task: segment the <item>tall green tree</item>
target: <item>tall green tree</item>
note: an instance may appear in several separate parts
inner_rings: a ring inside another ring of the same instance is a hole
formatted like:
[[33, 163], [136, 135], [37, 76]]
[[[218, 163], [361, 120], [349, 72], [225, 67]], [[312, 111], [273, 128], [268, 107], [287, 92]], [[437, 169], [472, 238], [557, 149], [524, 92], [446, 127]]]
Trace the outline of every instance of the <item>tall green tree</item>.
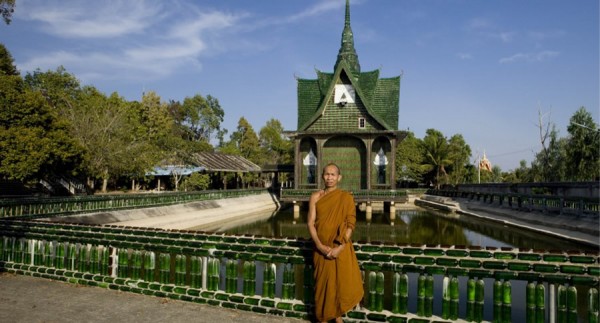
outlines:
[[0, 177], [25, 181], [47, 179], [55, 173], [70, 174], [76, 174], [82, 157], [81, 148], [68, 132], [68, 122], [54, 109], [47, 102], [41, 92], [30, 89], [18, 73], [15, 74], [16, 70], [9, 52], [4, 46], [0, 44], [0, 60], [1, 64], [0, 77]]
[[33, 73], [28, 72], [24, 78], [26, 83], [32, 90], [41, 92], [51, 106], [58, 110], [61, 114], [68, 115], [76, 111], [75, 106], [77, 103], [78, 95], [81, 90], [81, 86], [79, 80], [72, 74], [67, 71], [63, 66], [59, 66], [56, 70], [49, 70], [44, 72], [37, 68]]
[[573, 181], [587, 181], [598, 180], [600, 177], [600, 132], [591, 114], [584, 107], [580, 107], [573, 115], [567, 128], [569, 135], [566, 147], [566, 162], [570, 166], [566, 168], [566, 180]]
[[224, 112], [217, 99], [209, 95], [205, 98], [199, 94], [192, 97], [186, 97], [181, 106], [179, 118], [175, 121], [185, 130], [181, 132], [184, 133], [187, 140], [202, 140], [209, 143], [218, 133], [221, 124], [224, 118]]
[[266, 160], [266, 163], [273, 164], [287, 164], [292, 162], [293, 158], [293, 145], [289, 138], [283, 135], [284, 128], [279, 120], [272, 118], [266, 122], [265, 126], [262, 127], [259, 133], [260, 148], [264, 151], [264, 156]]
[[[231, 135], [229, 141], [224, 143], [219, 149], [220, 152], [227, 154], [232, 154], [241, 156], [258, 165], [264, 164], [265, 160], [260, 146], [259, 139], [251, 124], [243, 117], [238, 120], [238, 125], [236, 129]], [[257, 174], [251, 173], [245, 173], [243, 174], [238, 174], [245, 183], [250, 183], [258, 178]], [[231, 180], [231, 173], [225, 176], [226, 180]]]
[[533, 182], [553, 182], [564, 181], [566, 174], [566, 169], [568, 166], [566, 163], [566, 148], [567, 142], [566, 138], [559, 138], [557, 129], [553, 126], [541, 151], [537, 153], [531, 165], [532, 177]]
[[141, 126], [129, 102], [114, 92], [109, 98], [93, 87], [87, 86], [81, 91], [75, 109], [72, 131], [75, 137], [79, 139], [86, 149], [86, 155], [85, 164], [90, 177], [102, 180], [101, 192], [106, 192], [108, 183], [111, 178], [115, 179], [124, 176], [132, 178], [140, 178], [157, 162], [155, 145], [146, 138], [146, 132], [140, 130]]
[[14, 60], [12, 56], [8, 50], [4, 45], [0, 43], [0, 76], [16, 76], [20, 75], [19, 72], [14, 64]]
[[532, 182], [531, 175], [531, 171], [527, 164], [527, 160], [520, 160], [519, 167], [515, 169], [504, 174], [503, 181], [513, 183], [525, 183]]
[[461, 183], [465, 182], [468, 175], [468, 171], [467, 166], [469, 162], [471, 154], [471, 148], [466, 142], [464, 138], [461, 134], [455, 134], [450, 138], [448, 142], [450, 154], [449, 153], [449, 158], [451, 161], [449, 174], [448, 178], [450, 182], [455, 185]]
[[262, 164], [263, 160], [260, 147], [259, 139], [251, 124], [243, 117], [241, 117], [238, 122], [237, 130], [233, 132], [230, 137], [230, 143], [236, 148], [239, 153], [239, 155], [257, 164]]
[[421, 168], [428, 173], [428, 178], [437, 189], [442, 184], [447, 183], [447, 173], [446, 168], [453, 163], [451, 152], [451, 148], [445, 136], [440, 131], [433, 129], [427, 129], [426, 134], [423, 140], [422, 145], [424, 152], [424, 158]]
[[420, 183], [422, 180], [425, 172], [422, 166], [423, 161], [425, 157], [425, 152], [423, 144], [421, 140], [415, 137], [413, 132], [408, 132], [406, 137], [398, 144], [396, 152], [396, 179], [406, 182], [415, 182]]

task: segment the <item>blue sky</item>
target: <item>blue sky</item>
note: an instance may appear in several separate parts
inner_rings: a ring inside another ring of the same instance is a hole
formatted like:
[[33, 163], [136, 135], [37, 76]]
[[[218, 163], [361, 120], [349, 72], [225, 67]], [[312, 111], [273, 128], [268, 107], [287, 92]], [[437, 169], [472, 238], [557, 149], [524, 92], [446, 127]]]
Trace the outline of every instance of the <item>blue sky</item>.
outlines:
[[[362, 71], [379, 69], [382, 77], [401, 76], [399, 129], [410, 130], [422, 139], [427, 128], [434, 128], [449, 136], [461, 133], [473, 151], [472, 161], [484, 150], [494, 166], [498, 165], [505, 171], [516, 168], [523, 159], [529, 163], [540, 149], [538, 112], [542, 113], [544, 122], [554, 122], [561, 136], [566, 136], [568, 120], [579, 107], [585, 106], [599, 122], [599, 2], [595, 0], [565, 1], [561, 0], [351, 0], [351, 19], [355, 45]], [[53, 70], [62, 65], [85, 85], [92, 85], [107, 94], [117, 92], [129, 100], [139, 100], [143, 92], [153, 90], [165, 101], [182, 99], [198, 94], [216, 96], [225, 112], [224, 127], [233, 133], [241, 116], [247, 118], [257, 132], [271, 118], [279, 119], [286, 130], [297, 130], [296, 78], [316, 78], [315, 69], [332, 73], [340, 43], [344, 17], [344, 0], [222, 0], [218, 1], [188, 0], [169, 1], [151, 0], [127, 1], [18, 0], [12, 23], [0, 26], [0, 41], [9, 49], [21, 74], [37, 69]]]

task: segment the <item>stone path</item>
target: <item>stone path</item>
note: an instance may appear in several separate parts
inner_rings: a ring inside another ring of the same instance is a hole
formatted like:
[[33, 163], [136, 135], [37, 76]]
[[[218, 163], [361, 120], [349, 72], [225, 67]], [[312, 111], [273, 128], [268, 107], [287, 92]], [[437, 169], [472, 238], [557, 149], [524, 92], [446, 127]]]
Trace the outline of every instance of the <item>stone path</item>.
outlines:
[[300, 323], [305, 321], [297, 319], [230, 309], [207, 305], [155, 297], [101, 288], [78, 285], [28, 276], [0, 273], [0, 321], [8, 323], [83, 323], [98, 323], [102, 322], [113, 323], [125, 322], [130, 323], [142, 322], [147, 323], [157, 322], [186, 323], [198, 322], [247, 323]]

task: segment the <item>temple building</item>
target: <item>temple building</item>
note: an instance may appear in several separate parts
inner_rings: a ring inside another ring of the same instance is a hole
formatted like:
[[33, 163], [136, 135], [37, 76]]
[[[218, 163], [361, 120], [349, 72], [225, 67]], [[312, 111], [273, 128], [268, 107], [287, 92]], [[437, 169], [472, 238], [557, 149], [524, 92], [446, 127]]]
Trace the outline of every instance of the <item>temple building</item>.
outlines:
[[354, 45], [354, 39], [350, 21], [350, 8], [347, 0], [345, 11], [345, 22], [342, 34], [341, 45], [332, 73], [317, 70], [315, 79], [297, 79], [298, 112], [297, 131], [288, 133], [295, 143], [295, 160], [294, 181], [295, 189], [314, 189], [322, 187], [321, 169], [332, 161], [341, 167], [343, 178], [339, 187], [354, 192], [362, 190], [388, 190], [396, 188], [395, 167], [396, 146], [405, 136], [405, 131], [398, 131], [400, 76], [385, 78], [380, 77], [380, 69], [362, 72]]

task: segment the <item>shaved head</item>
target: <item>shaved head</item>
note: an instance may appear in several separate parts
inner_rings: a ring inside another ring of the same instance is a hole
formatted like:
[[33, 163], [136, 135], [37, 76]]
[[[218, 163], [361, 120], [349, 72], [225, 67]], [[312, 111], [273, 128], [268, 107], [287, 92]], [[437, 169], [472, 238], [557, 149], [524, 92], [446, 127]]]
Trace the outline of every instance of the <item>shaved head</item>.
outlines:
[[328, 163], [323, 169], [323, 174], [325, 174], [326, 169], [329, 167], [334, 167], [336, 169], [337, 173], [337, 175], [341, 175], [341, 171], [338, 165], [332, 162], [330, 163]]

